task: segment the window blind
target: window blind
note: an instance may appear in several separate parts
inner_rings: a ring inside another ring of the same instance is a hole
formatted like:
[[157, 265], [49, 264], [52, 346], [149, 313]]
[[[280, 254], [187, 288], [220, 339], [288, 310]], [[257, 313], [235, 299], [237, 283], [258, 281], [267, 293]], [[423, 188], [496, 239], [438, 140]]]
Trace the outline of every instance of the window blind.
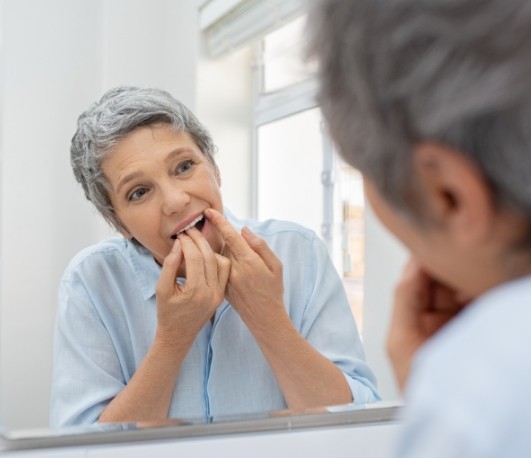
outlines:
[[200, 26], [205, 38], [208, 52], [211, 57], [217, 57], [261, 38], [266, 34], [283, 25], [304, 12], [305, 0], [211, 0], [200, 7]]

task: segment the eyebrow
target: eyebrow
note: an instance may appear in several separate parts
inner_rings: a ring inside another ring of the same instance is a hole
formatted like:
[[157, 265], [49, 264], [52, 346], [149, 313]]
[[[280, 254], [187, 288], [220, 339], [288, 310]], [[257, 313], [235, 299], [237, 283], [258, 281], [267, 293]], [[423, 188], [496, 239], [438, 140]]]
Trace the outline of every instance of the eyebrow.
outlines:
[[193, 148], [187, 147], [179, 147], [181, 148], [177, 148], [169, 153], [164, 160], [165, 164], [170, 162], [176, 157], [188, 152], [196, 153], [196, 152]]
[[[120, 190], [127, 184], [132, 181], [143, 176], [144, 172], [142, 170], [138, 170], [124, 176], [118, 183], [116, 190], [116, 194], [119, 194]], [[177, 148], [169, 153], [163, 161], [167, 164], [173, 160], [177, 157], [187, 152], [191, 152], [195, 153], [195, 150], [189, 147], [181, 147]]]

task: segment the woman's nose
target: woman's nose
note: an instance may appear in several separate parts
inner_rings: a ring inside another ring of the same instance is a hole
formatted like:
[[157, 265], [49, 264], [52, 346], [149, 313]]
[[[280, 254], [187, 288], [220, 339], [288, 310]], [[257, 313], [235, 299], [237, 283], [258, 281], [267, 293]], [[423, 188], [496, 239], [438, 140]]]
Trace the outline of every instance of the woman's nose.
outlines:
[[172, 185], [167, 185], [161, 190], [162, 194], [162, 212], [166, 215], [171, 215], [182, 211], [190, 201], [190, 197], [188, 193], [184, 190]]

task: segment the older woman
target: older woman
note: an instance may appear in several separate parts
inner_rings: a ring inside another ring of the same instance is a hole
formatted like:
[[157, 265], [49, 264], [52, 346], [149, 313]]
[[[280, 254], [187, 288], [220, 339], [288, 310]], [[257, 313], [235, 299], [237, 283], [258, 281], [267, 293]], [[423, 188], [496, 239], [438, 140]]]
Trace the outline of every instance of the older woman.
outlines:
[[240, 221], [223, 207], [220, 189], [221, 177], [213, 156], [214, 146], [207, 131], [187, 108], [162, 90], [122, 87], [111, 90], [80, 116], [71, 149], [73, 170], [87, 197], [109, 223], [122, 234], [84, 250], [71, 261], [60, 284], [51, 403], [51, 422], [53, 426], [114, 421], [141, 421], [171, 418], [205, 418], [286, 408], [300, 409], [351, 402], [362, 403], [378, 400], [374, 376], [365, 363], [362, 348], [342, 285], [323, 244], [312, 232], [297, 225], [279, 221]]
[[397, 289], [388, 346], [399, 385], [406, 389], [405, 426], [397, 457], [527, 457], [531, 455], [531, 331], [531, 3], [527, 0], [321, 0], [313, 13], [313, 49], [320, 60], [321, 105], [334, 137], [346, 160], [361, 170], [365, 178], [367, 197], [379, 219], [411, 250], [412, 258]]

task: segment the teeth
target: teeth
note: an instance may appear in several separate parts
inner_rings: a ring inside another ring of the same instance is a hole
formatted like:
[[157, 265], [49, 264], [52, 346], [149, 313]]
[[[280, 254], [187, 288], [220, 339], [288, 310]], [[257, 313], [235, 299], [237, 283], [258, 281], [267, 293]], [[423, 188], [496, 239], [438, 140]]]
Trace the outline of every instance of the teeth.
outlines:
[[189, 224], [178, 232], [176, 235], [177, 235], [193, 227], [200, 221], [205, 217], [202, 215], [201, 215], [199, 216]]

